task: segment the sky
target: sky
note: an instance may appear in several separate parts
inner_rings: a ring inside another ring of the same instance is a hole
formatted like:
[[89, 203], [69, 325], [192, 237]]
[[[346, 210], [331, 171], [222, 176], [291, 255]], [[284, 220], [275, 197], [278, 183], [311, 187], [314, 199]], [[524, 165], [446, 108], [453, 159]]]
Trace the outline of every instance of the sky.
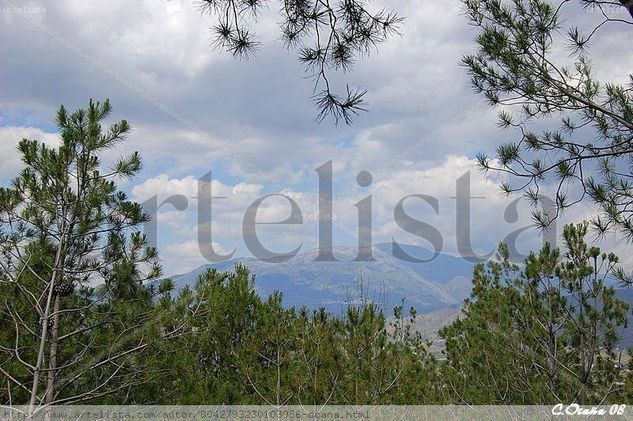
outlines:
[[[360, 114], [351, 126], [316, 121], [317, 111], [311, 99], [313, 86], [293, 51], [286, 50], [279, 38], [278, 6], [273, 1], [254, 27], [261, 43], [258, 53], [246, 62], [211, 49], [209, 29], [215, 19], [200, 12], [193, 0], [159, 0], [88, 2], [81, 0], [31, 1], [0, 0], [0, 184], [6, 185], [22, 166], [15, 146], [23, 137], [54, 144], [57, 140], [54, 114], [61, 104], [72, 110], [86, 106], [89, 98], [110, 99], [114, 108], [112, 121], [126, 118], [134, 128], [124, 145], [107, 153], [109, 160], [139, 150], [145, 164], [135, 179], [122, 181], [120, 185], [134, 200], [147, 204], [165, 202], [156, 215], [156, 243], [167, 275], [184, 273], [206, 262], [196, 236], [200, 229], [211, 230], [213, 249], [219, 254], [251, 255], [244, 241], [242, 222], [249, 206], [263, 195], [275, 195], [263, 200], [256, 220], [266, 222], [286, 221], [290, 212], [289, 197], [300, 206], [302, 224], [257, 226], [260, 242], [274, 252], [305, 251], [318, 246], [318, 168], [332, 161], [334, 246], [355, 246], [358, 241], [358, 202], [372, 196], [372, 243], [395, 241], [430, 246], [424, 239], [408, 234], [393, 220], [397, 202], [410, 195], [428, 195], [437, 200], [436, 208], [416, 198], [406, 199], [404, 207], [411, 216], [436, 228], [442, 234], [441, 252], [457, 255], [457, 184], [468, 179], [471, 193], [469, 227], [473, 253], [487, 257], [499, 242], [521, 229], [517, 249], [523, 254], [542, 243], [542, 235], [531, 224], [531, 208], [517, 196], [505, 197], [499, 193], [500, 173], [481, 174], [474, 159], [478, 152], [491, 151], [517, 134], [500, 130], [496, 125], [497, 110], [489, 107], [471, 88], [465, 69], [459, 64], [462, 55], [474, 52], [474, 30], [468, 23], [458, 0], [378, 0], [369, 2], [370, 9], [391, 8], [406, 18], [399, 35], [390, 39], [369, 56], [357, 62], [350, 73], [335, 76], [338, 88], [347, 83], [367, 89], [367, 111]], [[622, 82], [633, 67], [628, 28], [615, 25], [605, 28], [590, 46], [596, 74], [603, 81]], [[211, 223], [201, 222], [198, 213], [198, 180], [210, 172], [214, 199]], [[558, 234], [565, 221], [581, 221], [596, 212], [591, 203], [583, 203], [567, 211], [559, 223]], [[620, 253], [628, 267], [633, 265], [625, 241], [611, 235], [599, 245]], [[599, 16], [570, 4], [567, 19], [578, 25], [594, 23]], [[361, 187], [355, 179], [361, 170], [371, 173], [372, 184]]]

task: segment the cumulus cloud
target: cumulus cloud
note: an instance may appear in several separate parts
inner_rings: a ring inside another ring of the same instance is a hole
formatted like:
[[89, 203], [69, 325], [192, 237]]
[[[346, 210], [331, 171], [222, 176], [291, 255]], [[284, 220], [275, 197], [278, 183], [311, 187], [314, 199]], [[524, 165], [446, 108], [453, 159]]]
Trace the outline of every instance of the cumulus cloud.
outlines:
[[[190, 199], [196, 199], [198, 194], [200, 183], [204, 183], [203, 178], [191, 175], [181, 178], [172, 178], [165, 174], [162, 174], [148, 179], [132, 188], [132, 192], [134, 200], [143, 201], [155, 196], [161, 202], [175, 195], [182, 195]], [[257, 184], [253, 184], [241, 182], [233, 185], [226, 184], [216, 179], [212, 179], [211, 184], [211, 190], [213, 195], [226, 197], [230, 197], [238, 202], [238, 204], [244, 204], [244, 202], [258, 196], [261, 192], [264, 186]]]

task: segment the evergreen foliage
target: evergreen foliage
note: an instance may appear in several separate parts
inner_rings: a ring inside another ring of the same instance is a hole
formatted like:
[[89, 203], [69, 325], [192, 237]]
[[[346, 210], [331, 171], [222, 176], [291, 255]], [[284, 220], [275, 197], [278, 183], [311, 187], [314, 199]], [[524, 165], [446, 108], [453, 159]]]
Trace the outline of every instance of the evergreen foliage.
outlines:
[[608, 276], [613, 274], [618, 258], [612, 254], [603, 253], [597, 248], [588, 246], [584, 240], [587, 230], [587, 223], [566, 226], [564, 232], [565, 253], [562, 260], [560, 251], [547, 244], [537, 253], [531, 252], [522, 268], [509, 262], [508, 251], [502, 244], [497, 260], [477, 266], [474, 273], [472, 297], [465, 304], [463, 317], [441, 331], [441, 335], [446, 341], [446, 359], [444, 378], [462, 403], [481, 404], [549, 404], [555, 402], [570, 402], [589, 403], [618, 402], [622, 397], [624, 378], [624, 351], [617, 348], [617, 335], [626, 324], [629, 311], [628, 304], [616, 298], [613, 286], [607, 286]]
[[[567, 26], [562, 14], [566, 11], [582, 13], [582, 9], [571, 10], [577, 2], [562, 1], [555, 5], [546, 0], [464, 0], [467, 16], [478, 32], [476, 39], [478, 51], [462, 59], [471, 77], [473, 87], [493, 106], [500, 107], [499, 126], [516, 134], [516, 139], [500, 145], [493, 156], [482, 154], [478, 158], [482, 169], [500, 171], [510, 176], [510, 181], [501, 185], [502, 191], [509, 193], [521, 191], [533, 205], [542, 205], [544, 195], [551, 195], [557, 212], [534, 211], [534, 218], [539, 225], [546, 228], [565, 209], [587, 198], [599, 205], [601, 212], [591, 221], [594, 228], [602, 235], [609, 230], [617, 231], [633, 240], [632, 204], [633, 200], [633, 76], [627, 74], [624, 82], [599, 81], [594, 74], [588, 48], [591, 41], [610, 25], [633, 25], [633, 20], [622, 19], [616, 11], [630, 9], [630, 2], [582, 1], [596, 19], [595, 26], [586, 28]], [[544, 190], [546, 185], [554, 185], [553, 193]]]
[[[350, 125], [354, 115], [363, 110], [365, 90], [351, 88], [348, 84], [344, 94], [336, 94], [330, 73], [338, 71], [349, 72], [357, 59], [367, 56], [382, 42], [397, 33], [403, 19], [394, 12], [384, 9], [373, 12], [367, 6], [367, 2], [362, 0], [315, 1], [311, 0], [285, 0], [280, 2], [281, 26], [281, 37], [286, 47], [297, 51], [299, 61], [305, 65], [306, 71], [314, 82], [314, 99], [319, 111], [317, 119], [321, 121], [331, 115], [337, 124], [341, 120]], [[210, 29], [214, 47], [227, 51], [237, 58], [247, 58], [254, 54], [259, 44], [249, 24], [256, 20], [262, 9], [270, 3], [266, 0], [199, 0], [200, 11], [216, 17], [217, 23]]]

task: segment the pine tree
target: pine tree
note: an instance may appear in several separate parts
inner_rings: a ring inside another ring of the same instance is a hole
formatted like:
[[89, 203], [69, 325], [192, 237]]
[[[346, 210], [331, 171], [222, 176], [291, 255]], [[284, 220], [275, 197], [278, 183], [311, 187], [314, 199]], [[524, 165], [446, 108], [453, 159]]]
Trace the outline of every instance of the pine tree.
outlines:
[[44, 405], [90, 401], [132, 387], [137, 369], [132, 363], [134, 356], [148, 348], [152, 342], [179, 334], [182, 324], [164, 332], [155, 324], [146, 323], [153, 309], [152, 292], [143, 283], [160, 275], [156, 250], [148, 245], [139, 228], [148, 218], [139, 204], [130, 201], [116, 186], [117, 180], [134, 176], [142, 166], [138, 153], [119, 159], [108, 170], [102, 163], [102, 154], [124, 141], [131, 128], [125, 120], [114, 123], [106, 131], [101, 125], [111, 112], [110, 101], [95, 102], [91, 100], [86, 108], [70, 113], [62, 106], [57, 113], [57, 123], [60, 130], [60, 145], [52, 148], [36, 140], [22, 140], [18, 146], [25, 167], [9, 188], [0, 188], [0, 288], [2, 292], [0, 323], [7, 328], [2, 337], [1, 350], [7, 360], [0, 364], [0, 369], [9, 381], [7, 393], [12, 392], [14, 403], [29, 403], [29, 417]]
[[[505, 193], [522, 192], [534, 206], [542, 204], [544, 195], [550, 194], [557, 212], [534, 212], [534, 218], [539, 225], [546, 228], [565, 209], [587, 199], [594, 201], [602, 211], [591, 223], [601, 234], [612, 229], [633, 240], [633, 223], [631, 207], [633, 192], [631, 164], [633, 157], [633, 77], [628, 75], [627, 82], [599, 81], [594, 74], [588, 48], [593, 38], [602, 36], [610, 25], [632, 25], [632, 20], [616, 13], [631, 9], [627, 2], [605, 2], [593, 0], [581, 0], [586, 6], [597, 9], [595, 25], [583, 29], [573, 26], [563, 19], [564, 10], [581, 2], [562, 1], [555, 4], [546, 0], [465, 0], [466, 11], [471, 24], [479, 30], [476, 40], [478, 51], [463, 58], [474, 88], [493, 106], [499, 107], [499, 126], [516, 134], [516, 139], [499, 145], [493, 156], [482, 154], [478, 158], [482, 169], [500, 171], [511, 177], [500, 186]], [[565, 49], [572, 51], [570, 55], [558, 54]]]
[[509, 262], [507, 248], [501, 245], [498, 260], [488, 263], [487, 269], [481, 264], [475, 269], [472, 297], [465, 305], [463, 317], [441, 331], [441, 335], [446, 341], [445, 377], [450, 388], [461, 403], [482, 404], [549, 404], [557, 402], [577, 402], [583, 404], [608, 402], [619, 394], [624, 374], [621, 368], [622, 351], [617, 348], [618, 333], [627, 323], [628, 305], [615, 297], [614, 287], [607, 284], [617, 268], [618, 257], [588, 246], [584, 239], [588, 224], [565, 226], [563, 238], [566, 250], [562, 257], [559, 250], [546, 245], [537, 253], [530, 253], [522, 269]]

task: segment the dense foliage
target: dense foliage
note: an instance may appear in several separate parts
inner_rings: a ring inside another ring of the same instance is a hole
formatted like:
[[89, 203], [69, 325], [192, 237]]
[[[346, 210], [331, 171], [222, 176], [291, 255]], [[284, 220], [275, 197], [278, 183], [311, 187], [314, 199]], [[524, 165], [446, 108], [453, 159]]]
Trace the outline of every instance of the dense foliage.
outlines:
[[345, 314], [336, 316], [320, 310], [285, 308], [280, 295], [276, 294], [264, 299], [258, 296], [253, 289], [253, 278], [245, 267], [237, 266], [234, 272], [209, 271], [201, 277], [193, 290], [185, 288], [171, 304], [175, 307], [199, 307], [199, 317], [192, 321], [192, 334], [177, 341], [164, 343], [147, 356], [149, 364], [172, 369], [157, 376], [155, 370], [147, 370], [149, 384], [143, 387], [143, 393], [133, 398], [138, 403], [148, 402], [190, 404], [213, 404], [222, 403], [245, 404], [373, 404], [406, 403], [414, 393], [423, 402], [433, 402], [437, 392], [426, 388], [434, 374], [434, 361], [420, 337], [411, 329], [414, 319], [404, 317], [401, 307], [397, 309], [395, 318], [388, 320], [375, 304], [349, 308]]
[[507, 248], [501, 245], [498, 259], [485, 265], [479, 264], [474, 271], [472, 296], [463, 307], [464, 317], [440, 331], [446, 342], [447, 357], [444, 378], [461, 402], [496, 404], [544, 404], [559, 402], [597, 403], [622, 399], [624, 380], [624, 351], [617, 348], [617, 336], [626, 325], [629, 312], [628, 304], [616, 297], [614, 288], [606, 285], [618, 259], [612, 254], [601, 253], [598, 248], [588, 246], [584, 240], [588, 224], [566, 226], [564, 232], [566, 252], [562, 260], [560, 251], [546, 244], [538, 253], [531, 253], [522, 268], [509, 262]]
[[[285, 308], [279, 293], [264, 299], [254, 291], [255, 277], [242, 265], [229, 272], [207, 271], [192, 289], [187, 287], [176, 293], [170, 280], [144, 286], [120, 304], [116, 327], [91, 330], [91, 337], [96, 346], [82, 354], [78, 347], [67, 347], [68, 358], [76, 357], [81, 368], [89, 367], [94, 359], [90, 352], [103, 352], [114, 344], [139, 341], [138, 335], [123, 328], [136, 322], [143, 335], [159, 337], [186, 321], [187, 333], [168, 341], [145, 338], [148, 347], [127, 360], [124, 369], [134, 376], [117, 375], [116, 388], [111, 384], [107, 394], [86, 399], [89, 403], [116, 404], [440, 404], [545, 404], [557, 402], [619, 403], [632, 401], [633, 379], [626, 368], [623, 352], [617, 345], [618, 334], [628, 316], [628, 305], [614, 297], [614, 289], [603, 284], [617, 258], [587, 247], [582, 238], [587, 225], [569, 226], [564, 234], [570, 248], [561, 261], [559, 251], [548, 246], [530, 256], [521, 268], [508, 262], [505, 246], [500, 248], [499, 259], [475, 268], [472, 298], [468, 300], [459, 319], [441, 331], [446, 350], [434, 355], [415, 328], [415, 311], [406, 318], [402, 307], [397, 307], [390, 318], [372, 302], [350, 307], [339, 316], [320, 310]], [[69, 390], [60, 391], [60, 401], [90, 389], [101, 377], [116, 374], [118, 367], [110, 364]], [[24, 404], [29, 396], [8, 378], [0, 388], [0, 400]], [[12, 346], [11, 329], [3, 329], [2, 344], [5, 350]], [[9, 358], [0, 365], [8, 372], [19, 365]], [[0, 322], [7, 327], [11, 321], [3, 317]], [[29, 305], [22, 301], [26, 315]]]

